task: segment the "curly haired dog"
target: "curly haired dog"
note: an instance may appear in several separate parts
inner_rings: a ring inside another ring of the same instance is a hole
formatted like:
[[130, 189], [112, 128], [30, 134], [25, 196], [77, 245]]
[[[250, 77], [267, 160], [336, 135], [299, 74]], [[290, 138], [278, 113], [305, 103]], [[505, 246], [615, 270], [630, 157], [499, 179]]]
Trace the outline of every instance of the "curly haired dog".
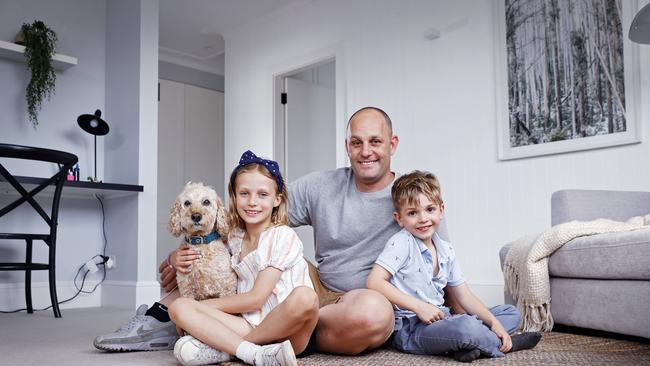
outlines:
[[201, 300], [211, 298], [228, 296], [235, 293], [237, 280], [236, 275], [231, 267], [230, 254], [223, 241], [227, 240], [228, 230], [224, 205], [214, 189], [201, 183], [188, 182], [171, 207], [168, 228], [172, 235], [176, 237], [183, 235], [186, 243], [202, 256], [193, 265], [190, 273], [186, 274], [177, 272], [177, 282], [181, 296]]

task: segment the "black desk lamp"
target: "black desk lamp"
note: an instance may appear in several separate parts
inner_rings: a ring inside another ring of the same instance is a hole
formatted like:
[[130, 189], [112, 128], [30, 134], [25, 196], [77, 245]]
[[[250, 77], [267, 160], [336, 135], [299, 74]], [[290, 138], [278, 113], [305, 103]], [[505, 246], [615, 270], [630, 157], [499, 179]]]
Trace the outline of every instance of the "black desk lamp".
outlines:
[[83, 114], [78, 117], [77, 121], [80, 127], [85, 131], [93, 135], [94, 135], [94, 177], [89, 177], [90, 182], [99, 182], [97, 175], [97, 149], [96, 144], [97, 140], [97, 136], [102, 136], [108, 134], [109, 128], [108, 123], [101, 118], [101, 112], [99, 109], [95, 111], [94, 115], [88, 114]]

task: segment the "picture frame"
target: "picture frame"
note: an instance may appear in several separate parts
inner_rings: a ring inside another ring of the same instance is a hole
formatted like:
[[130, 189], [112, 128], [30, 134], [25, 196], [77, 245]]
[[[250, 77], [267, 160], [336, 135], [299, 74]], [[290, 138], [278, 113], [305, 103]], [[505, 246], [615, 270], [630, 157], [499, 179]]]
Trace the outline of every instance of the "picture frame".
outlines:
[[[594, 2], [573, 2], [569, 0], [498, 0], [495, 9], [495, 48], [496, 106], [498, 153], [499, 161], [640, 143], [641, 139], [640, 106], [640, 83], [639, 46], [629, 40], [627, 36], [630, 24], [639, 7], [636, 0], [616, 0], [620, 6], [617, 10], [620, 17], [622, 43], [623, 73], [621, 78], [620, 68], [615, 68], [613, 72], [604, 72], [606, 67], [598, 63], [607, 57], [611, 60], [616, 58], [596, 50], [596, 33], [603, 33], [593, 20], [591, 28], [581, 23], [581, 33], [562, 34], [561, 22], [567, 24], [581, 18], [574, 15], [569, 19], [561, 19], [563, 12], [556, 9], [563, 5], [566, 15], [567, 9]], [[508, 49], [507, 43], [506, 4], [509, 8], [510, 36], [525, 23], [524, 19], [514, 20], [513, 14], [528, 16], [535, 13], [546, 15], [545, 19], [528, 19], [533, 25], [528, 25], [526, 30], [529, 41], [523, 44], [541, 49], [536, 56], [540, 58], [553, 53], [549, 51], [548, 42], [549, 33], [558, 34], [556, 44], [565, 46], [564, 57], [559, 45], [553, 50], [560, 55], [564, 65], [534, 65], [526, 60], [513, 63], [513, 48]], [[530, 81], [519, 74], [517, 85], [511, 83], [516, 68], [542, 69], [541, 76], [533, 74]], [[530, 6], [556, 6], [553, 20], [548, 20], [549, 9], [520, 11], [512, 9], [518, 2]], [[590, 48], [578, 67], [566, 59], [581, 53], [580, 44], [585, 48]], [[538, 35], [546, 26], [538, 22], [554, 22], [553, 33], [547, 27], [544, 36]], [[554, 73], [543, 68], [562, 70], [555, 74], [563, 76], [549, 81], [548, 74]], [[598, 77], [600, 81], [599, 87], [609, 82], [610, 90], [595, 87]], [[612, 62], [606, 69], [608, 71], [621, 63]], [[585, 68], [584, 64], [598, 66], [600, 70]], [[567, 74], [581, 69], [580, 77]], [[533, 42], [546, 42], [546, 45], [537, 45]], [[560, 81], [554, 83], [558, 78], [568, 82], [564, 84]], [[617, 93], [617, 84], [624, 93]], [[600, 8], [601, 15], [607, 13]]]

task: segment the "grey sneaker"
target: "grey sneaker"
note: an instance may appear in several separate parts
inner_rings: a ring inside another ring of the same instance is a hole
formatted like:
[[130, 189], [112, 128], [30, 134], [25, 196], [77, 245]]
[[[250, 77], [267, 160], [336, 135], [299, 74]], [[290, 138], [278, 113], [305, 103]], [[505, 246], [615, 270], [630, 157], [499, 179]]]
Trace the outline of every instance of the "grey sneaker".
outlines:
[[175, 325], [172, 321], [166, 322], [161, 322], [151, 316], [144, 315], [149, 307], [145, 304], [139, 306], [134, 317], [130, 319], [127, 323], [114, 332], [109, 334], [99, 336], [94, 339], [93, 344], [95, 347], [101, 350], [117, 352], [122, 351], [144, 351], [167, 350], [173, 349], [174, 344], [179, 337]]
[[297, 366], [296, 358], [291, 344], [289, 340], [287, 340], [281, 343], [271, 344], [263, 346], [255, 355], [255, 366]]
[[222, 362], [229, 361], [233, 358], [227, 353], [214, 349], [191, 336], [187, 335], [182, 337], [176, 342], [173, 353], [177, 360], [182, 364], [187, 366], [212, 364]]

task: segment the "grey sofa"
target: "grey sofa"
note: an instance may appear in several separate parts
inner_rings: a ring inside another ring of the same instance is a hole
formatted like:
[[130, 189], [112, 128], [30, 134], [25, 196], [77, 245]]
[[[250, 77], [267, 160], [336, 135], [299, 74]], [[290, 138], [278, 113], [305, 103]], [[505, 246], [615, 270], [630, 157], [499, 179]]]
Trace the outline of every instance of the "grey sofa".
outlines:
[[[650, 230], [611, 233], [575, 238], [550, 256], [549, 265], [551, 288], [551, 312], [556, 324], [566, 325], [650, 338]], [[590, 220], [602, 218], [624, 221], [630, 217], [650, 213], [650, 192], [601, 191], [589, 190], [563, 190], [553, 193], [551, 200], [552, 225], [575, 220]], [[499, 251], [502, 266], [511, 242]], [[513, 303], [512, 298], [506, 294], [506, 302]]]

